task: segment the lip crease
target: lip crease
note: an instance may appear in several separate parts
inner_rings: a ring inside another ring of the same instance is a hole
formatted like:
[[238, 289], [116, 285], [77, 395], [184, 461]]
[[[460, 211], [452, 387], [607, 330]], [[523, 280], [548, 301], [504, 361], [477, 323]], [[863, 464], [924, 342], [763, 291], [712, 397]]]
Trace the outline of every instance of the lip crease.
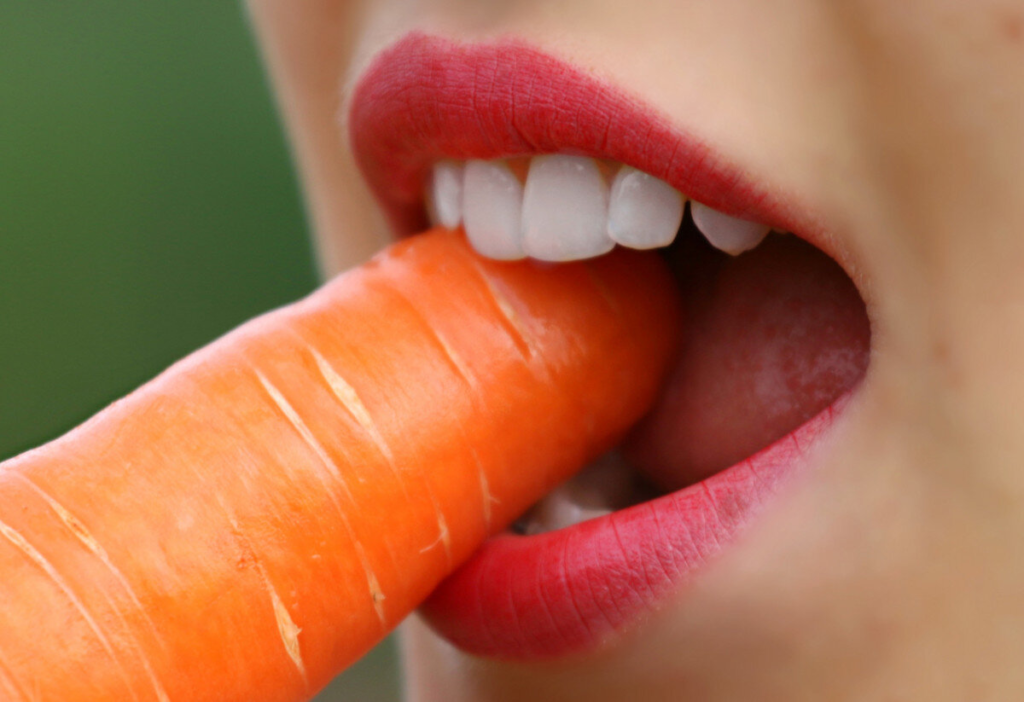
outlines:
[[[795, 232], [830, 253], [802, 215], [698, 140], [678, 129], [632, 96], [524, 43], [510, 41], [476, 44], [461, 43], [417, 32], [404, 37], [376, 57], [355, 86], [347, 120], [355, 159], [400, 237], [426, 228], [423, 192], [430, 167], [440, 159], [487, 159], [543, 153], [570, 153], [618, 161], [660, 178], [689, 197], [721, 211]], [[830, 431], [847, 403], [847, 394], [807, 423], [750, 458], [677, 492], [558, 531], [531, 536], [502, 534], [490, 540], [434, 592], [422, 611], [435, 630], [469, 653], [513, 660], [547, 659], [591, 650], [643, 618], [729, 543], [778, 489], [783, 480], [805, 465], [806, 452]]]

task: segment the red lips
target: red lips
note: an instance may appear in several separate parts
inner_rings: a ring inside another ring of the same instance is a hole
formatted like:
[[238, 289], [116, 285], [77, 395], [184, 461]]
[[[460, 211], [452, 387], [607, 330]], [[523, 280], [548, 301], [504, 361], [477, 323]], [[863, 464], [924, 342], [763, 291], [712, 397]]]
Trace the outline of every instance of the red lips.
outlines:
[[572, 153], [618, 161], [653, 175], [690, 197], [723, 212], [777, 226], [787, 225], [781, 204], [765, 188], [759, 188], [693, 136], [681, 132], [636, 99], [570, 65], [521, 43], [463, 44], [422, 34], [412, 34], [381, 53], [361, 78], [353, 94], [349, 118], [352, 147], [361, 170], [400, 232], [407, 234], [425, 229], [423, 202], [425, 176], [432, 164], [441, 159], [488, 159], [537, 153]]
[[684, 490], [562, 530], [531, 536], [501, 535], [488, 542], [471, 560], [438, 588], [423, 610], [433, 627], [456, 645], [474, 654], [517, 659], [547, 658], [587, 649], [635, 621], [686, 581], [701, 565], [721, 551], [754, 515], [787, 474], [803, 459], [803, 448], [831, 426], [837, 409], [830, 409], [788, 437], [755, 456]]
[[[561, 61], [520, 43], [464, 44], [414, 33], [381, 53], [360, 80], [353, 97], [349, 123], [354, 153], [362, 171], [401, 235], [413, 234], [425, 225], [423, 198], [426, 173], [439, 159], [487, 159], [552, 152], [573, 153], [620, 161], [662, 179], [688, 196], [724, 212], [775, 225], [792, 225], [786, 207], [691, 135], [684, 134], [630, 96]], [[504, 534], [491, 540], [438, 588], [423, 610], [435, 630], [470, 653], [513, 659], [545, 658], [586, 650], [637, 621], [685, 584], [699, 567], [726, 547], [802, 460], [817, 436], [832, 427], [840, 401], [758, 454], [720, 472], [666, 496], [564, 529], [529, 537]], [[830, 336], [851, 347], [851, 376], [832, 383], [824, 404], [818, 396], [810, 414], [792, 413], [802, 421], [842, 395], [859, 380], [866, 364], [868, 328], [861, 301], [850, 283], [827, 314], [848, 331]], [[817, 250], [813, 253], [831, 266], [822, 285], [843, 273]], [[771, 281], [785, 271], [768, 271], [768, 298], [772, 298]], [[663, 445], [667, 422], [652, 431]], [[812, 355], [821, 350], [813, 345], [794, 354]], [[804, 304], [814, 305], [819, 296], [811, 289]], [[798, 314], [796, 319], [814, 319], [814, 314]], [[759, 407], [746, 420], [757, 422]], [[746, 333], [735, 323], [733, 335]], [[723, 328], [712, 319], [708, 329]]]

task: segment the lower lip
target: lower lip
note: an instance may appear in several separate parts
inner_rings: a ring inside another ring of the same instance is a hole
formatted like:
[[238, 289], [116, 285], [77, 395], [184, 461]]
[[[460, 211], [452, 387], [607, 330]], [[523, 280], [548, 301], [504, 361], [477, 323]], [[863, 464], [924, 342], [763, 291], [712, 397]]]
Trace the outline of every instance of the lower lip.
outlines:
[[477, 554], [438, 588], [423, 609], [430, 626], [456, 646], [471, 654], [510, 660], [542, 660], [593, 650], [628, 628], [679, 590], [737, 537], [778, 491], [782, 483], [804, 465], [807, 451], [831, 431], [847, 402], [845, 396], [802, 427], [750, 458], [683, 490], [567, 528], [530, 537], [505, 533], [489, 541]]

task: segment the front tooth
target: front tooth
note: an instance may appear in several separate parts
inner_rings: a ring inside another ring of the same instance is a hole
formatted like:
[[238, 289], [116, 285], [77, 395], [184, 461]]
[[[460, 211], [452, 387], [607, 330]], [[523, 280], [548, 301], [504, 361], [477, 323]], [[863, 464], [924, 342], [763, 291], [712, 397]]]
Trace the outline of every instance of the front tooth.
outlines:
[[531, 161], [524, 192], [522, 219], [524, 249], [529, 256], [545, 261], [567, 261], [594, 257], [609, 251], [615, 246], [607, 231], [609, 191], [596, 163], [590, 158], [562, 155], [537, 156]]
[[430, 192], [430, 202], [433, 218], [437, 224], [449, 229], [456, 229], [462, 221], [463, 195], [463, 166], [450, 160], [436, 163], [433, 170]]
[[648, 249], [666, 246], [672, 243], [679, 229], [684, 214], [684, 199], [680, 193], [663, 181], [629, 166], [623, 166], [616, 176], [611, 188], [608, 224], [609, 235], [617, 243], [636, 249]]
[[714, 247], [734, 256], [754, 248], [766, 237], [771, 228], [767, 225], [726, 215], [698, 202], [691, 201], [691, 215], [696, 226]]
[[507, 165], [499, 161], [489, 162], [468, 161], [465, 169], [463, 191], [463, 220], [467, 238], [475, 250], [486, 257], [499, 260], [517, 260], [525, 257], [521, 231], [523, 199], [523, 187]]

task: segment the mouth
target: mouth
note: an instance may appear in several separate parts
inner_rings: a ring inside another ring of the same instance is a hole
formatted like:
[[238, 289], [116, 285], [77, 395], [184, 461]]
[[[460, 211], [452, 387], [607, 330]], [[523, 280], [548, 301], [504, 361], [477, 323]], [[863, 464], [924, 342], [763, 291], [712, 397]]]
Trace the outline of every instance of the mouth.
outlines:
[[738, 539], [795, 474], [814, 468], [816, 449], [835, 430], [867, 371], [871, 331], [864, 302], [844, 268], [843, 252], [796, 200], [771, 190], [628, 95], [559, 60], [519, 43], [464, 44], [414, 33], [385, 50], [363, 74], [353, 94], [348, 124], [356, 160], [399, 236], [409, 236], [431, 224], [462, 229], [479, 254], [501, 260], [570, 261], [603, 255], [616, 246], [656, 250], [672, 268], [683, 296], [687, 335], [657, 404], [621, 446], [542, 499], [506, 531], [494, 537], [437, 589], [422, 613], [437, 632], [470, 654], [527, 661], [578, 654], [602, 647], [652, 614]]

